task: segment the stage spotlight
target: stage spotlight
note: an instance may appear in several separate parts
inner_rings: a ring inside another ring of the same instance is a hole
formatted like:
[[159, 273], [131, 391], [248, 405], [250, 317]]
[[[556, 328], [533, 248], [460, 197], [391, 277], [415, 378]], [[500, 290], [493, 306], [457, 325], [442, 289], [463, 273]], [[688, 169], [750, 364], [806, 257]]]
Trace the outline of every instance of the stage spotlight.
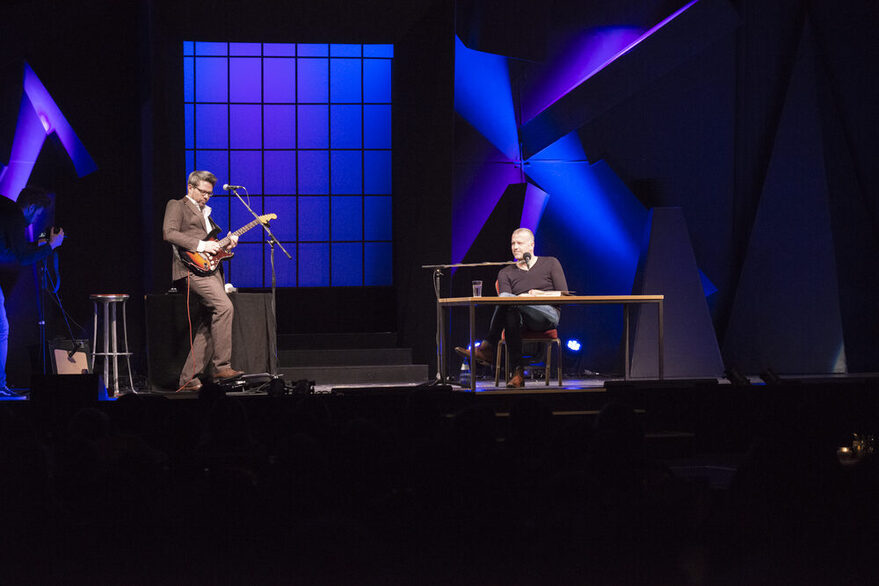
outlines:
[[725, 371], [725, 375], [727, 379], [731, 382], [733, 386], [749, 386], [750, 382], [748, 378], [741, 373], [736, 367], [730, 367]]
[[573, 352], [579, 352], [582, 346], [579, 340], [573, 339], [569, 339], [566, 343], [566, 347]]
[[770, 367], [761, 372], [759, 377], [768, 385], [777, 385], [783, 382], [779, 375], [774, 372]]

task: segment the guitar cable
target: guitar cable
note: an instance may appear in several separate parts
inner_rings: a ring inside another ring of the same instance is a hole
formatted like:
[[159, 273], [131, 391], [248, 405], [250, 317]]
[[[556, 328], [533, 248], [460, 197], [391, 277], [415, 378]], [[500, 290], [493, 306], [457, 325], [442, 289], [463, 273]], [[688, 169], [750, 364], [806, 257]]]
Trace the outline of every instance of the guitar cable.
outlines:
[[[193, 352], [194, 342], [192, 330], [192, 324], [190, 306], [190, 281], [191, 273], [187, 272], [187, 288], [186, 303], [188, 327], [189, 331], [190, 350], [189, 357], [191, 360], [193, 368], [195, 368]], [[175, 392], [181, 392], [186, 385], [197, 377], [198, 374], [194, 375], [180, 386]]]
[[60, 297], [59, 287], [57, 283], [53, 278], [51, 272], [43, 268], [47, 283], [51, 286], [47, 288], [50, 294], [50, 298], [56, 305], [60, 311], [63, 318], [71, 340], [74, 341], [74, 335], [71, 325], [72, 321], [79, 331], [85, 329], [68, 313], [64, 307]]

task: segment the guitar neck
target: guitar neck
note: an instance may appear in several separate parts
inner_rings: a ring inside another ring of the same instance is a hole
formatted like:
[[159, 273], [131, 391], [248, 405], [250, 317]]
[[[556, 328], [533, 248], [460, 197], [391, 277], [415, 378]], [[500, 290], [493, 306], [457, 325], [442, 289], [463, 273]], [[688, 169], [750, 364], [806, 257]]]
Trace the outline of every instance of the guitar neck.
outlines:
[[[232, 233], [236, 236], [243, 234], [262, 222], [264, 220], [258, 219], [253, 220], [253, 221]], [[219, 243], [221, 247], [224, 247], [231, 243], [230, 237], [228, 236], [220, 240]]]

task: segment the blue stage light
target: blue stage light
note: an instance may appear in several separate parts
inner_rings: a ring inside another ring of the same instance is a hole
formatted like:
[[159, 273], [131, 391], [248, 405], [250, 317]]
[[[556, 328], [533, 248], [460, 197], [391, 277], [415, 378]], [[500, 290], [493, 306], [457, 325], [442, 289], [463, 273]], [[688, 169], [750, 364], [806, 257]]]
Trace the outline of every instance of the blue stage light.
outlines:
[[50, 94], [29, 65], [25, 62], [23, 74], [23, 92], [8, 163], [6, 167], [0, 164], [0, 193], [13, 200], [17, 199], [19, 193], [27, 183], [47, 136], [54, 133], [61, 143], [73, 163], [78, 176], [82, 177], [94, 171], [97, 167]]
[[566, 347], [570, 350], [574, 352], [580, 352], [582, 345], [578, 340], [574, 339], [569, 339], [566, 343]]
[[455, 51], [455, 110], [510, 160], [519, 160], [519, 140], [509, 75], [509, 67], [506, 57], [470, 49], [456, 36]]

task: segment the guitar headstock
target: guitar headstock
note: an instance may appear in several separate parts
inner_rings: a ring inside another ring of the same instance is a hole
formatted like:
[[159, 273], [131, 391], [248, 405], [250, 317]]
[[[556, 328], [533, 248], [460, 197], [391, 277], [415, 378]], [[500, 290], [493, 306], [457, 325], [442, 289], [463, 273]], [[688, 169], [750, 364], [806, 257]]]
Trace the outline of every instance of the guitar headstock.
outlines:
[[273, 220], [277, 219], [277, 215], [273, 213], [269, 213], [271, 214], [260, 215], [259, 217], [259, 221], [264, 224], [272, 220]]

